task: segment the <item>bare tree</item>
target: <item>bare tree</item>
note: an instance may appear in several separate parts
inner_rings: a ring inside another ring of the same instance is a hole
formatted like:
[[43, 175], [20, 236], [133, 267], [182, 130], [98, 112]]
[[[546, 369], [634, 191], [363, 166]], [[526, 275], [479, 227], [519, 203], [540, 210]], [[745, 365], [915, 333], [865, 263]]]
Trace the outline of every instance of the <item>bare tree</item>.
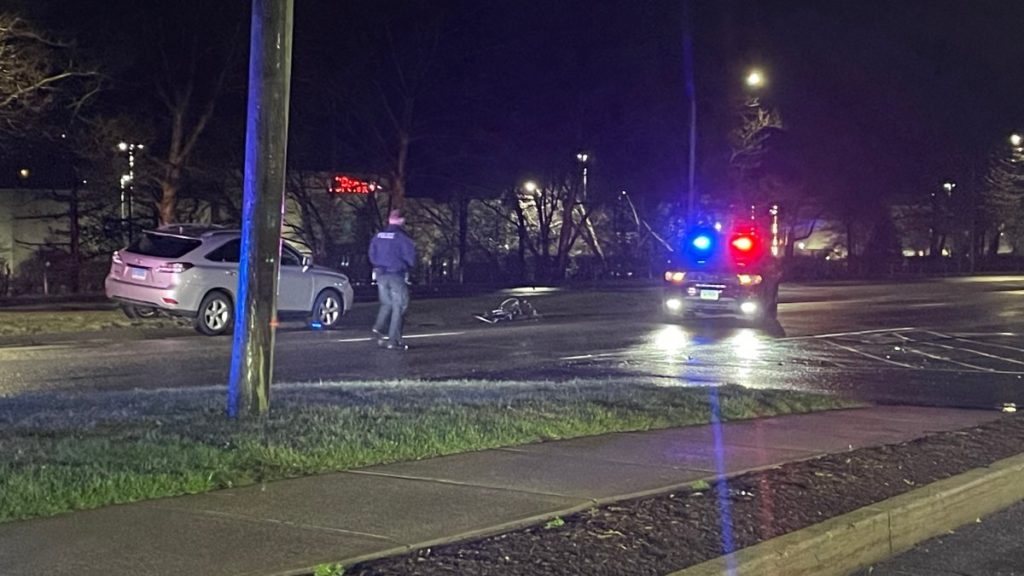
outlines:
[[99, 90], [101, 77], [95, 70], [82, 65], [76, 58], [73, 44], [52, 38], [34, 28], [29, 22], [15, 15], [0, 13], [0, 130], [7, 136], [21, 137], [44, 120], [52, 123], [54, 115], [63, 116], [72, 115]]
[[[213, 118], [217, 104], [224, 90], [227, 78], [235, 61], [235, 47], [240, 43], [233, 41], [204, 50], [200, 46], [208, 45], [197, 29], [192, 34], [189, 45], [189, 57], [176, 65], [169, 59], [166, 44], [162, 52], [163, 72], [156, 85], [156, 93], [166, 112], [164, 130], [166, 137], [161, 155], [152, 157], [160, 168], [155, 175], [160, 189], [160, 194], [157, 204], [160, 224], [167, 224], [177, 221], [178, 199], [183, 180], [199, 141]], [[204, 60], [212, 70], [201, 70], [200, 64]], [[240, 33], [237, 28], [233, 35], [236, 41]]]
[[775, 211], [778, 219], [780, 239], [784, 242], [785, 256], [793, 256], [796, 244], [811, 237], [827, 211], [822, 201], [809, 190], [803, 163], [803, 153], [795, 145], [778, 111], [764, 105], [760, 100], [754, 99], [744, 103], [740, 113], [741, 124], [730, 134], [731, 148], [729, 163], [732, 174], [734, 200], [740, 210], [755, 209], [757, 214], [768, 214], [769, 210]]
[[759, 200], [760, 182], [764, 172], [764, 165], [770, 138], [777, 132], [783, 130], [782, 118], [777, 111], [764, 107], [757, 99], [744, 104], [740, 112], [740, 125], [730, 135], [730, 148], [729, 165], [733, 175], [733, 184], [742, 202], [747, 204]]
[[327, 193], [329, 183], [311, 173], [294, 170], [287, 175], [285, 192], [287, 201], [292, 204], [294, 210], [285, 210], [285, 225], [295, 233], [293, 240], [307, 248], [313, 255], [314, 259], [322, 260], [327, 258], [333, 248], [332, 240], [337, 241], [338, 235], [335, 230], [344, 217], [343, 210], [339, 199]]
[[556, 281], [564, 279], [573, 252], [578, 242], [587, 230], [586, 222], [591, 218], [592, 207], [581, 201], [575, 180], [567, 177], [547, 184], [507, 190], [500, 201], [485, 201], [485, 205], [498, 216], [515, 226], [517, 232], [520, 264], [525, 267], [528, 254], [533, 257], [537, 279]]
[[405, 202], [412, 146], [425, 137], [423, 124], [417, 117], [418, 108], [429, 89], [436, 67], [436, 58], [441, 32], [439, 22], [426, 21], [399, 31], [397, 24], [390, 22], [383, 25], [379, 36], [371, 35], [374, 49], [371, 57], [362, 63], [376, 80], [368, 83], [347, 83], [348, 90], [342, 90], [337, 93], [348, 96], [346, 122], [356, 141], [369, 149], [366, 165], [388, 180], [391, 208], [402, 208]]
[[[306, 248], [313, 256], [315, 260], [332, 267], [339, 266], [354, 274], [368, 276], [370, 271], [366, 255], [371, 237], [382, 228], [386, 218], [386, 198], [382, 198], [376, 185], [367, 193], [331, 193], [333, 174], [294, 170], [288, 174], [285, 191], [287, 204], [284, 223], [290, 233], [288, 239]], [[367, 176], [361, 176], [375, 184], [375, 179]]]
[[992, 155], [985, 178], [981, 196], [982, 212], [988, 225], [988, 253], [993, 256], [998, 253], [1001, 235], [1008, 233], [1024, 233], [1024, 152], [1015, 147], [1010, 153], [998, 152]]

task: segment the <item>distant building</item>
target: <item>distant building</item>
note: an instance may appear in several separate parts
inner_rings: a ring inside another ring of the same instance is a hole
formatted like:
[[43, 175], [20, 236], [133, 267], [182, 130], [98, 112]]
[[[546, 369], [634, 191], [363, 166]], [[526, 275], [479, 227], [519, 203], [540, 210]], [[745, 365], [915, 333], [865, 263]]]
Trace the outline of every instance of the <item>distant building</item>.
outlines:
[[44, 191], [26, 188], [0, 188], [0, 270], [8, 265], [12, 272], [16, 272], [21, 264], [31, 259], [40, 248], [59, 231], [67, 232], [69, 224], [66, 217], [60, 217], [66, 210], [66, 206], [54, 200]]

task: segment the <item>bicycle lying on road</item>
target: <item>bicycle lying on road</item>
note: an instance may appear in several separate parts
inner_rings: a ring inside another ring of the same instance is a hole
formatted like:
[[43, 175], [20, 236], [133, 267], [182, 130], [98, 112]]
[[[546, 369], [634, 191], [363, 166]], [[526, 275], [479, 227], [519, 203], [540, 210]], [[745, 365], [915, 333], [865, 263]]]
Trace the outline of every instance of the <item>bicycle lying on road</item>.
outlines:
[[504, 321], [509, 321], [533, 319], [539, 318], [539, 314], [533, 306], [527, 300], [513, 297], [503, 300], [498, 307], [484, 314], [475, 314], [474, 317], [479, 320], [486, 323], [493, 324]]

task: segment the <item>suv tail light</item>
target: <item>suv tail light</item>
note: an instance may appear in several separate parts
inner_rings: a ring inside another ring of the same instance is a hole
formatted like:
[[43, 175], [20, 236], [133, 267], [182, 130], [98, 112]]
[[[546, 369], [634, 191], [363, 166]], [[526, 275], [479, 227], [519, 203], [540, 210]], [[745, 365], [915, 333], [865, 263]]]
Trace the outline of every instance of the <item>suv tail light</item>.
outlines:
[[112, 264], [123, 265], [124, 263], [118, 250], [112, 253]]
[[674, 283], [678, 284], [682, 283], [685, 277], [685, 272], [677, 271], [666, 271], [664, 275], [665, 281]]
[[763, 280], [762, 275], [739, 274], [737, 278], [741, 285], [756, 285], [760, 284]]
[[174, 262], [162, 265], [157, 268], [155, 272], [164, 273], [181, 273], [193, 267], [193, 265], [189, 263]]

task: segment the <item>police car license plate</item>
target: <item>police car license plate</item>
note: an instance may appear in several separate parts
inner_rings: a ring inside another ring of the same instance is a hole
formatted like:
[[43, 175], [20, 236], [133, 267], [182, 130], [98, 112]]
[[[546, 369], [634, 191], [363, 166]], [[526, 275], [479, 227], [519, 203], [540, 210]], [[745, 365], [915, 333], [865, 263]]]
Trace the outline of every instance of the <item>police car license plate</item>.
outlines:
[[720, 295], [720, 291], [716, 290], [701, 289], [700, 292], [700, 299], [705, 300], [719, 300]]
[[132, 267], [131, 270], [131, 278], [135, 280], [146, 280], [146, 270], [142, 268], [138, 268]]

